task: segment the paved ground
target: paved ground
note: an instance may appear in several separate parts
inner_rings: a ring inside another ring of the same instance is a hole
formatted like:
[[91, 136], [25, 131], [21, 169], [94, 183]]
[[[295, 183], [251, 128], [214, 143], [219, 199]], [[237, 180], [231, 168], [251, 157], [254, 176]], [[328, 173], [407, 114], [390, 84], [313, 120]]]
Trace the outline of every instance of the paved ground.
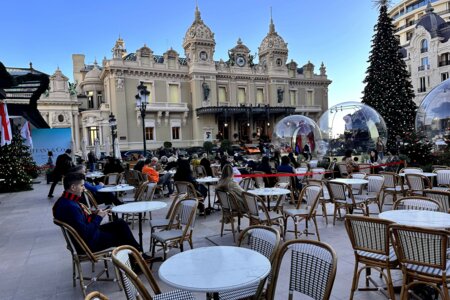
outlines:
[[[47, 199], [46, 195], [50, 186], [43, 183], [35, 184], [33, 191], [7, 194], [0, 194], [0, 272], [1, 276], [0, 285], [0, 299], [15, 299], [19, 300], [28, 299], [83, 299], [79, 286], [73, 287], [71, 278], [72, 270], [70, 254], [65, 247], [65, 242], [59, 228], [53, 224], [51, 207], [57, 198]], [[348, 299], [350, 290], [354, 264], [353, 252], [342, 221], [338, 221], [335, 227], [330, 223], [327, 227], [324, 220], [320, 216], [318, 220], [322, 241], [329, 243], [338, 254], [338, 271], [332, 294], [332, 299]], [[206, 217], [198, 217], [195, 227], [194, 238], [194, 247], [214, 246], [215, 244], [226, 245], [233, 244], [230, 232], [220, 238], [220, 212]], [[118, 286], [111, 282], [99, 282], [89, 286], [88, 291], [99, 290], [112, 299], [125, 299], [123, 292], [119, 291]], [[381, 299], [385, 298], [378, 292], [357, 292], [354, 299]], [[277, 290], [277, 299], [287, 299], [286, 284], [280, 284]], [[144, 227], [144, 236], [145, 246], [148, 250], [149, 236], [148, 225]], [[166, 210], [153, 212], [154, 216], [165, 216]], [[58, 196], [62, 191], [62, 185], [58, 185], [54, 194]], [[172, 289], [160, 282], [162, 290], [166, 291]], [[205, 299], [205, 294], [196, 294], [197, 299]], [[89, 273], [90, 265], [86, 263], [85, 274]], [[153, 269], [156, 276], [159, 264], [155, 264]], [[170, 250], [169, 256], [177, 253], [178, 249]], [[292, 239], [294, 234], [288, 233], [287, 239]], [[400, 273], [394, 270], [398, 282]], [[283, 274], [287, 274], [287, 267], [283, 267]], [[286, 281], [287, 275], [280, 277]], [[134, 230], [137, 237], [137, 225]], [[310, 236], [312, 240], [316, 236]]]

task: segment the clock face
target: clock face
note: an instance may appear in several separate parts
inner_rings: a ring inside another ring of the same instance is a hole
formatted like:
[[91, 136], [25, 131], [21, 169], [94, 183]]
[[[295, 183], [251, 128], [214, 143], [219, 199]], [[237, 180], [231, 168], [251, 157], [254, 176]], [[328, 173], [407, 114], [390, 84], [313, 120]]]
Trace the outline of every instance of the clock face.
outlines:
[[201, 51], [199, 54], [199, 56], [200, 60], [205, 61], [207, 60], [208, 56], [207, 52], [205, 51]]
[[193, 37], [191, 38], [195, 37], [196, 33], [195, 30], [191, 30], [189, 34], [190, 34], [190, 37]]
[[239, 55], [236, 59], [236, 64], [241, 67], [243, 67], [245, 65], [246, 61], [244, 57], [240, 56]]

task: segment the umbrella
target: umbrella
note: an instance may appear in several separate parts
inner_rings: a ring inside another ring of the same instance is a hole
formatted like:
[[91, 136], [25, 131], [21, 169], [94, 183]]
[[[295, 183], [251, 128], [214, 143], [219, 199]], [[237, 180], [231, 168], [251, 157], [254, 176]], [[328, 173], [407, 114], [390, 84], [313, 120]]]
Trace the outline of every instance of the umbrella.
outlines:
[[95, 156], [97, 159], [98, 161], [101, 158], [100, 143], [99, 139], [97, 137], [94, 142], [94, 148]]
[[84, 137], [82, 140], [81, 145], [82, 155], [81, 155], [84, 160], [87, 160], [87, 139]]
[[121, 160], [121, 153], [119, 145], [118, 139], [115, 139], [114, 145], [115, 151], [115, 156], [114, 154], [115, 158], [116, 158], [120, 160]]
[[105, 151], [105, 155], [108, 156], [110, 156], [111, 148], [110, 150], [111, 146], [109, 140], [110, 139], [106, 139], [104, 146]]

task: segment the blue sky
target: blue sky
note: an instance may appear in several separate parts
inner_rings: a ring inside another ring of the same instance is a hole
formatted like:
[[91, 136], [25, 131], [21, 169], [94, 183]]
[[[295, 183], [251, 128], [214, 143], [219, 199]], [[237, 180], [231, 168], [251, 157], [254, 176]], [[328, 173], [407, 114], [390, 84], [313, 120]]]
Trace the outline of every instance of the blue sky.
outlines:
[[[134, 52], [145, 44], [153, 50], [155, 54], [162, 54], [172, 46], [183, 57], [182, 41], [186, 31], [194, 19], [195, 0], [151, 1], [80, 0], [76, 1], [52, 0], [2, 1], [2, 23], [0, 59], [6, 66], [27, 67], [31, 60], [35, 69], [51, 74], [59, 67], [65, 75], [72, 79], [72, 67], [71, 54], [86, 54], [86, 63], [92, 63], [96, 58], [100, 64], [103, 57], [111, 58], [111, 50], [119, 34], [124, 40], [128, 52]], [[271, 7], [276, 30], [288, 44], [289, 52], [289, 62], [292, 58], [301, 66], [310, 61], [315, 65], [317, 74], [321, 63], [325, 64], [328, 76], [333, 82], [329, 88], [329, 105], [360, 99], [370, 50], [374, 26], [377, 20], [378, 12], [370, 0], [329, 0], [325, 1], [309, 0], [197, 0], [202, 18], [215, 34], [216, 48], [214, 59], [228, 59], [227, 50], [233, 48], [240, 37], [254, 54], [268, 31]]]

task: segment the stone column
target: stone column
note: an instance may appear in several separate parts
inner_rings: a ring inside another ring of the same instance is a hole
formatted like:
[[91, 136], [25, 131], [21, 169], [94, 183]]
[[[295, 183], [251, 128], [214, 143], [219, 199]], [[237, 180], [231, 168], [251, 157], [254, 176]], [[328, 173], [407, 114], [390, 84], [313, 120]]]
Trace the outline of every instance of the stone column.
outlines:
[[80, 137], [79, 130], [80, 132], [79, 123], [79, 119], [78, 121], [79, 114], [78, 112], [74, 112], [72, 116], [73, 118], [73, 125], [72, 123], [74, 134], [75, 132], [75, 139], [76, 151], [80, 150]]

